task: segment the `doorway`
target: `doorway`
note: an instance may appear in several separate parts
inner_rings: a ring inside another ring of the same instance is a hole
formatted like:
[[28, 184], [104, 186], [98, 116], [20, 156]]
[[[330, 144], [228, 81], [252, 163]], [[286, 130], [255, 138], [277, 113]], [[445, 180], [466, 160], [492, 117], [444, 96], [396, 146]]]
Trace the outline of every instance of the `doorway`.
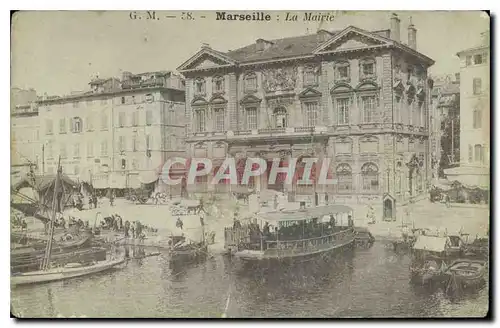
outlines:
[[393, 218], [393, 203], [391, 199], [386, 199], [384, 202], [384, 220], [392, 220]]

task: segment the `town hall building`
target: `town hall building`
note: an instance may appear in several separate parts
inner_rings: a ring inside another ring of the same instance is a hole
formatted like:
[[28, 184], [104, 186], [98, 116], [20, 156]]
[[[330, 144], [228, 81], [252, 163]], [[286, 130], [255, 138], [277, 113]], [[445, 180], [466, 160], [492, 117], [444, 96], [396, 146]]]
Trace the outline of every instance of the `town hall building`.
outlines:
[[[417, 31], [410, 18], [407, 44], [403, 44], [400, 35], [400, 20], [394, 13], [390, 19], [390, 30], [368, 31], [352, 26], [339, 31], [320, 30], [315, 34], [272, 40], [259, 39], [253, 44], [228, 52], [220, 52], [205, 44], [201, 49], [178, 68], [186, 80], [186, 100], [187, 144], [189, 157], [211, 157], [215, 167], [228, 156], [241, 160], [250, 157], [260, 157], [270, 162], [279, 156], [285, 165], [290, 157], [301, 159], [305, 157], [329, 158], [331, 175], [338, 181], [334, 186], [298, 185], [295, 178], [289, 186], [282, 179], [269, 186], [266, 174], [251, 182], [249, 187], [259, 190], [272, 189], [283, 191], [293, 200], [308, 200], [312, 203], [353, 202], [361, 203], [378, 201], [386, 203], [385, 216], [393, 217], [395, 202], [403, 202], [424, 192], [431, 175], [429, 148], [429, 109], [430, 89], [427, 70], [435, 61], [417, 51]], [[205, 184], [196, 187], [208, 191], [221, 187]]]

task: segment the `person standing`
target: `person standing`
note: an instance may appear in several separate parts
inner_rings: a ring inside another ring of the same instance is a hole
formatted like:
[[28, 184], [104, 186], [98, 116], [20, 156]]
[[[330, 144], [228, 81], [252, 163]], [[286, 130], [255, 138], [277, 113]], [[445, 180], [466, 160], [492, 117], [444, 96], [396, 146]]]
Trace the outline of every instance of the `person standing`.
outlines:
[[176, 227], [182, 230], [183, 230], [183, 222], [179, 216], [176, 222]]

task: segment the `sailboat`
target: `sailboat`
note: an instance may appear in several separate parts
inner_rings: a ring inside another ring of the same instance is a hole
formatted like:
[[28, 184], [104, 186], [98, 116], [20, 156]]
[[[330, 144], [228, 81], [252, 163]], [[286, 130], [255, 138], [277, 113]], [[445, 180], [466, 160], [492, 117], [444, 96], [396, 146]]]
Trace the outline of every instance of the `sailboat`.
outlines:
[[58, 205], [58, 201], [60, 198], [58, 194], [60, 187], [62, 170], [59, 157], [58, 168], [54, 185], [54, 196], [52, 200], [52, 216], [49, 222], [49, 236], [45, 251], [45, 255], [42, 261], [40, 270], [23, 273], [15, 273], [11, 275], [11, 285], [17, 285], [32, 284], [48, 282], [68, 279], [78, 277], [111, 269], [125, 263], [126, 259], [122, 258], [98, 261], [94, 261], [90, 263], [69, 263], [61, 267], [52, 267], [51, 262], [56, 216]]

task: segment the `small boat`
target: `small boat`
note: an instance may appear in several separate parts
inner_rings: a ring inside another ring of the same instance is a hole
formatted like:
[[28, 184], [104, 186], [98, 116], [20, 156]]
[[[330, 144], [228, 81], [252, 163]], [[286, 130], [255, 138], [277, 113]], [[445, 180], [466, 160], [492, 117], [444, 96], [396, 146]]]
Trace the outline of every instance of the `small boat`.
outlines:
[[[101, 247], [93, 247], [89, 248], [70, 250], [71, 251], [55, 252], [51, 254], [51, 262], [57, 265], [64, 265], [70, 262], [95, 260], [100, 261], [106, 259], [106, 249]], [[38, 270], [42, 264], [43, 260], [44, 254], [40, 254], [36, 256], [28, 256], [11, 260], [11, 272], [24, 272], [34, 270]]]
[[474, 287], [479, 286], [485, 282], [487, 262], [479, 260], [474, 260], [464, 259], [455, 261], [449, 266], [444, 270], [444, 274], [449, 277], [449, 287], [453, 286], [455, 288], [463, 288]]
[[40, 283], [49, 282], [68, 279], [82, 276], [100, 272], [114, 268], [124, 263], [127, 259], [122, 258], [118, 259], [99, 261], [95, 262], [89, 265], [85, 265], [80, 263], [69, 263], [63, 267], [53, 268], [45, 270], [35, 271], [24, 273], [11, 274], [11, 285], [19, 285]]
[[367, 228], [361, 227], [356, 227], [355, 230], [355, 243], [356, 247], [361, 248], [368, 248], [372, 246], [375, 241], [375, 239], [371, 233]]
[[205, 258], [208, 254], [208, 248], [205, 242], [195, 242], [187, 240], [185, 236], [171, 236], [170, 239], [171, 243], [171, 247], [169, 251], [170, 258], [170, 262], [183, 262], [188, 263], [199, 260]]

